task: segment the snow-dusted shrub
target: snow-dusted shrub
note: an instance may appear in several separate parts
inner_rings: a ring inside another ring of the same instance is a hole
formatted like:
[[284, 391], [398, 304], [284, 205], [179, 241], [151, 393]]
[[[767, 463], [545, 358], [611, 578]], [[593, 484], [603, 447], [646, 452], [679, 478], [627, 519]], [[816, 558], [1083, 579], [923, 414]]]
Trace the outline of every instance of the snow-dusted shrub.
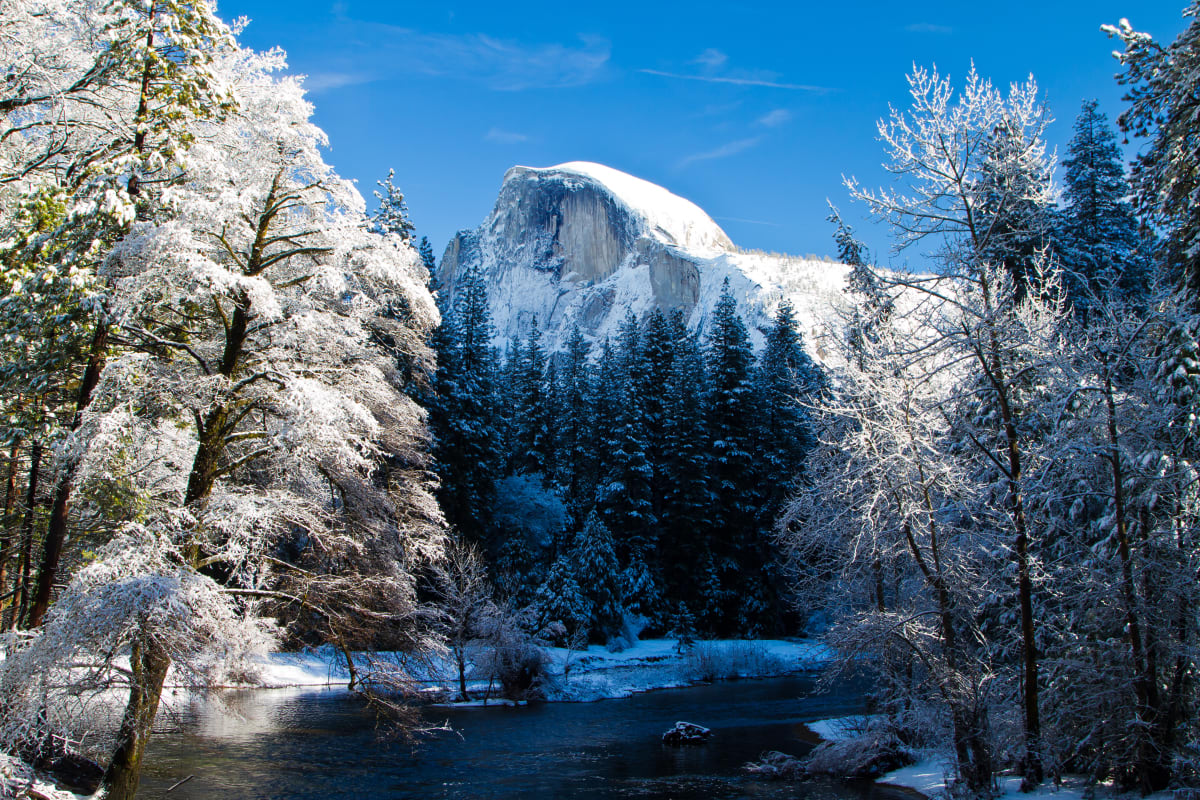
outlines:
[[754, 641], [715, 642], [710, 641], [699, 641], [685, 655], [683, 669], [685, 676], [692, 680], [708, 682], [779, 674], [787, 670], [782, 660], [768, 651], [764, 644]]
[[741, 769], [757, 778], [772, 780], [793, 780], [805, 777], [807, 773], [803, 761], [793, 756], [777, 751], [769, 751], [761, 756], [757, 762], [747, 762]]
[[823, 774], [840, 777], [876, 778], [887, 772], [913, 763], [915, 759], [911, 751], [903, 744], [888, 724], [870, 724], [858, 735], [821, 744], [809, 755], [805, 766], [808, 774]]
[[480, 642], [475, 664], [478, 677], [487, 677], [490, 684], [499, 683], [502, 696], [514, 700], [525, 700], [542, 695], [550, 661], [546, 653], [526, 631], [522, 629], [513, 615], [497, 611], [488, 621]]

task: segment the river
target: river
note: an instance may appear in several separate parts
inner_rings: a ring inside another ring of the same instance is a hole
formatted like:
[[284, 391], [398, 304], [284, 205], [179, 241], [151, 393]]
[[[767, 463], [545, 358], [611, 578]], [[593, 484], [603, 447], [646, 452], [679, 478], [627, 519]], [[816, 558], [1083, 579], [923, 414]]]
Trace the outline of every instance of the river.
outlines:
[[[163, 713], [147, 753], [140, 797], [182, 800], [373, 798], [664, 798], [802, 797], [812, 800], [882, 800], [895, 792], [864, 782], [763, 782], [743, 775], [740, 765], [771, 749], [800, 755], [810, 747], [798, 738], [800, 722], [860, 712], [859, 694], [850, 687], [818, 694], [810, 677], [796, 677], [695, 686], [591, 703], [545, 703], [526, 706], [429, 710], [430, 720], [449, 722], [455, 733], [439, 733], [412, 746], [382, 736], [373, 717], [356, 698], [342, 691], [300, 692], [281, 690], [230, 691], [218, 700], [200, 701]], [[715, 736], [707, 745], [678, 749], [662, 746], [659, 737], [679, 719], [712, 727]], [[167, 789], [191, 775], [190, 779], [167, 793]]]

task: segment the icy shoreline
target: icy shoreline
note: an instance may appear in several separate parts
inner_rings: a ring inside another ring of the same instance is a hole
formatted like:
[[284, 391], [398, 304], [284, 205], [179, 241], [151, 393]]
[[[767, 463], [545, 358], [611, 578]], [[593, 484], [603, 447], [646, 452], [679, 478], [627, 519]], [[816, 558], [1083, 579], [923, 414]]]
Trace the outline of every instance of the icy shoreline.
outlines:
[[[702, 641], [679, 653], [675, 639], [648, 639], [615, 653], [595, 644], [582, 651], [547, 647], [549, 680], [543, 688], [546, 701], [579, 702], [620, 698], [652, 690], [682, 687], [712, 680], [770, 677], [817, 669], [828, 662], [829, 652], [823, 644], [805, 640], [724, 640]], [[258, 680], [245, 688], [326, 688], [348, 685], [349, 674], [338, 653], [328, 648], [308, 652], [272, 654], [260, 660]], [[432, 695], [457, 695], [457, 674], [449, 660], [411, 671]], [[468, 692], [477, 699], [470, 704], [481, 704], [482, 697], [488, 695], [493, 703], [499, 699], [495, 687], [468, 672]], [[389, 654], [374, 654], [373, 658], [386, 660]], [[363, 653], [354, 656], [365, 661]]]
[[[875, 783], [908, 789], [927, 798], [949, 797], [947, 783], [954, 775], [953, 759], [944, 754], [929, 753], [916, 763], [889, 772], [877, 779]], [[1060, 786], [1048, 781], [1031, 792], [1022, 792], [1020, 775], [1002, 774], [996, 777], [999, 790], [995, 800], [1083, 800], [1099, 796], [1114, 798], [1124, 796], [1110, 787], [1100, 787], [1100, 794], [1093, 788], [1090, 793], [1085, 777], [1079, 776], [1064, 776]], [[858, 718], [847, 717], [821, 720], [807, 724], [808, 728], [823, 741], [837, 741], [846, 737]], [[1169, 792], [1157, 792], [1142, 800], [1167, 800], [1173, 795]]]

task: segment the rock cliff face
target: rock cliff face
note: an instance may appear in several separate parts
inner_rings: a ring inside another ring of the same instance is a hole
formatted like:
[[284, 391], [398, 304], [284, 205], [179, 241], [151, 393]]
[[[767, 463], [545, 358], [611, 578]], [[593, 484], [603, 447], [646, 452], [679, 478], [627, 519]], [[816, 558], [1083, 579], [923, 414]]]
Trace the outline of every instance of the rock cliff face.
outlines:
[[811, 348], [816, 337], [836, 323], [836, 307], [840, 302], [846, 267], [839, 264], [739, 251], [724, 232], [700, 208], [660, 187], [602, 165], [576, 162], [543, 169], [512, 167], [505, 176], [494, 210], [478, 229], [459, 232], [448, 245], [437, 273], [441, 290], [453, 297], [467, 269], [480, 269], [487, 286], [497, 346], [502, 347], [515, 336], [525, 336], [535, 315], [550, 350], [562, 348], [576, 323], [593, 342], [614, 335], [628, 308], [640, 317], [655, 307], [683, 310], [693, 328], [704, 325], [727, 277], [757, 345], [779, 301], [786, 295], [795, 304]]

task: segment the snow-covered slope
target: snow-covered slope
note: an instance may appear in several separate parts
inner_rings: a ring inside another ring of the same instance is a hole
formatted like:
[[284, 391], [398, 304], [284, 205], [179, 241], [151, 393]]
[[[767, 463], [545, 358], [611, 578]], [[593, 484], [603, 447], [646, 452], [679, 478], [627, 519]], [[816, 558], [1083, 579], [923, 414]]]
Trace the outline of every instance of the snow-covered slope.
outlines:
[[514, 167], [506, 173], [494, 210], [479, 228], [459, 232], [449, 244], [439, 268], [440, 290], [454, 294], [468, 268], [481, 269], [487, 288], [498, 347], [527, 332], [536, 315], [549, 350], [561, 349], [576, 323], [593, 342], [614, 336], [627, 308], [640, 317], [655, 307], [683, 310], [693, 328], [704, 327], [718, 299], [722, 283], [727, 277], [757, 346], [783, 296], [792, 300], [811, 350], [821, 359], [820, 340], [837, 326], [846, 270], [842, 264], [739, 250], [715, 222], [699, 207], [659, 186], [597, 163], [573, 162], [549, 168]]

